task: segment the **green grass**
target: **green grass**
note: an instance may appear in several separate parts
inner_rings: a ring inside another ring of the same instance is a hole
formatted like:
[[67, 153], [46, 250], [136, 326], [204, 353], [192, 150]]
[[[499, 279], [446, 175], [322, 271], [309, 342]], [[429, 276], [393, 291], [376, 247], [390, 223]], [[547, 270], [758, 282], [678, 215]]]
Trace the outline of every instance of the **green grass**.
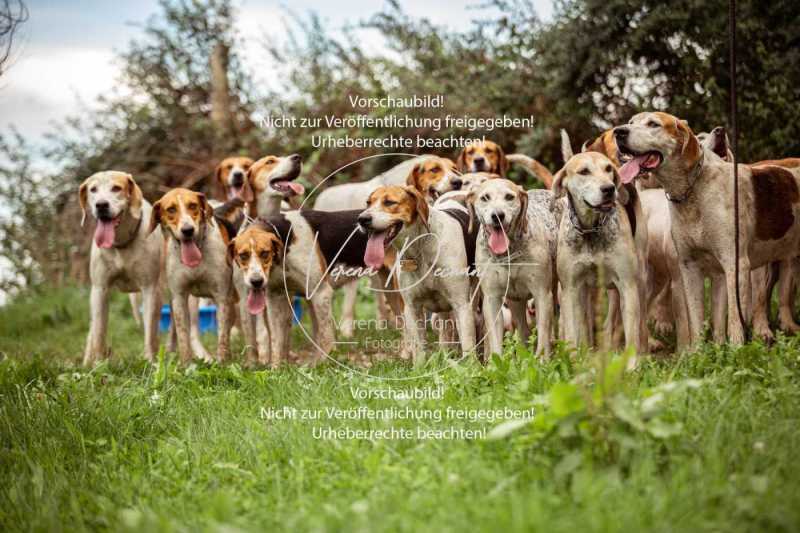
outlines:
[[[438, 353], [429, 362], [430, 377], [388, 383], [327, 363], [313, 369], [287, 367], [277, 371], [243, 371], [239, 365], [177, 367], [170, 356], [151, 367], [138, 358], [142, 337], [128, 316], [127, 299], [116, 297], [111, 308], [114, 358], [90, 371], [78, 367], [88, 318], [86, 289], [72, 289], [24, 295], [0, 312], [0, 530], [79, 530], [186, 531], [207, 530], [522, 531], [796, 531], [800, 525], [800, 360], [797, 340], [782, 338], [770, 349], [755, 343], [737, 350], [710, 345], [680, 359], [646, 360], [637, 371], [623, 372], [625, 355], [572, 354], [562, 348], [545, 364], [511, 341], [505, 354], [482, 366], [469, 360], [456, 365]], [[467, 421], [263, 420], [261, 408], [288, 406], [299, 409], [356, 408], [447, 409], [536, 408], [534, 421], [520, 425]], [[314, 440], [312, 427], [379, 429], [391, 426], [406, 428], [488, 428], [491, 438], [484, 440]], [[431, 387], [444, 386], [442, 400], [355, 400], [349, 388]], [[403, 378], [419, 374], [405, 361], [378, 362], [362, 371], [376, 377]]]

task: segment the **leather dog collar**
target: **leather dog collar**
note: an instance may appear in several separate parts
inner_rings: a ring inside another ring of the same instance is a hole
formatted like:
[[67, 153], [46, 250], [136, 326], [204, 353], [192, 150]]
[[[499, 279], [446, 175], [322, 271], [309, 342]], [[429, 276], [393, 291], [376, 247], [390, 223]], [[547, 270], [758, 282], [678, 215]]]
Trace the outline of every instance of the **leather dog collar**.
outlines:
[[689, 197], [698, 178], [703, 165], [705, 156], [701, 149], [701, 156], [689, 174], [689, 184], [683, 195], [678, 197], [670, 195], [669, 193], [665, 191], [665, 195], [670, 202], [678, 204], [683, 202]]

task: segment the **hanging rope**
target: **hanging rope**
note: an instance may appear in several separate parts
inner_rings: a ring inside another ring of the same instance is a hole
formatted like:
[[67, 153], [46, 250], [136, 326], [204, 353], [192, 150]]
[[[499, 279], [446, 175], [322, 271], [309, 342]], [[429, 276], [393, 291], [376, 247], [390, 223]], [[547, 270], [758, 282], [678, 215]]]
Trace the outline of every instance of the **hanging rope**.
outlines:
[[736, 47], [736, 0], [729, 0], [729, 34], [730, 90], [730, 120], [732, 139], [734, 190], [734, 222], [735, 232], [734, 236], [735, 252], [735, 279], [736, 283], [735, 290], [737, 309], [741, 325], [746, 335], [746, 323], [741, 305], [740, 284], [740, 265], [739, 210], [739, 186], [738, 163], [738, 139], [737, 116]]

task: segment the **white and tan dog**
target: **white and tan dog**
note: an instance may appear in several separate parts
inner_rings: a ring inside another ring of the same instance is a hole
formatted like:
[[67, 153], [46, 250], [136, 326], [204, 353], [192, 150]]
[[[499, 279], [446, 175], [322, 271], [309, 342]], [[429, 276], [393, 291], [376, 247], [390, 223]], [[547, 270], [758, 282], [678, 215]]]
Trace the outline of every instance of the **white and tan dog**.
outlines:
[[557, 222], [552, 210], [553, 194], [549, 191], [526, 191], [509, 180], [497, 178], [485, 181], [470, 193], [469, 203], [472, 213], [472, 222], [480, 225], [476, 249], [476, 264], [480, 273], [483, 313], [488, 335], [488, 342], [485, 346], [487, 354], [502, 353], [502, 343], [505, 326], [501, 310], [504, 302], [508, 303], [515, 322], [520, 330], [522, 341], [527, 344], [530, 333], [526, 316], [528, 299], [533, 297], [536, 307], [537, 335], [537, 354], [550, 354], [553, 323]]
[[366, 208], [358, 218], [359, 224], [369, 236], [364, 256], [364, 264], [375, 269], [383, 267], [387, 249], [397, 238], [401, 244], [394, 264], [404, 304], [403, 309], [406, 353], [411, 353], [416, 364], [424, 361], [424, 339], [426, 327], [425, 311], [454, 313], [462, 351], [466, 354], [474, 350], [476, 341], [475, 321], [470, 300], [469, 262], [463, 227], [455, 217], [443, 211], [429, 207], [424, 196], [413, 187], [385, 186], [377, 189], [370, 195]]
[[143, 292], [144, 354], [152, 362], [158, 350], [158, 322], [161, 298], [159, 284], [161, 252], [163, 240], [160, 235], [149, 235], [147, 221], [151, 213], [151, 206], [143, 197], [140, 189], [130, 174], [114, 171], [97, 172], [85, 180], [79, 188], [79, 199], [84, 219], [88, 209], [97, 222], [90, 255], [91, 300], [91, 323], [82, 364], [89, 366], [105, 355], [108, 320], [108, 304], [109, 290], [115, 288], [128, 293]]
[[178, 349], [182, 363], [186, 364], [191, 360], [194, 350], [190, 339], [189, 296], [213, 298], [217, 305], [218, 336], [217, 361], [224, 362], [229, 356], [229, 338], [231, 323], [231, 307], [234, 296], [231, 275], [231, 267], [227, 260], [227, 245], [230, 238], [230, 230], [220, 221], [214, 220], [213, 211], [203, 194], [186, 189], [177, 188], [169, 191], [153, 206], [149, 227], [151, 234], [158, 227], [162, 228], [165, 244], [165, 278], [172, 297], [172, 312], [178, 339]]
[[615, 287], [620, 294], [622, 317], [626, 345], [642, 350], [640, 293], [642, 286], [640, 266], [644, 261], [636, 247], [633, 231], [624, 204], [628, 201], [626, 189], [620, 187], [620, 178], [614, 165], [606, 156], [596, 152], [585, 152], [573, 156], [555, 176], [553, 192], [557, 198], [566, 196], [566, 206], [563, 212], [558, 235], [557, 269], [562, 291], [561, 299], [565, 339], [576, 345], [587, 345], [590, 337], [585, 308], [589, 299], [589, 289]]
[[[674, 116], [660, 112], [646, 112], [635, 115], [627, 125], [614, 128], [618, 148], [633, 157], [620, 172], [630, 179], [646, 169], [662, 187], [670, 201], [673, 240], [676, 246], [689, 315], [689, 323], [692, 343], [700, 342], [703, 323], [703, 281], [705, 275], [724, 274], [726, 284], [728, 331], [730, 341], [740, 345], [744, 340], [744, 332], [737, 309], [733, 214], [733, 165], [718, 158], [708, 157], [688, 125]], [[800, 238], [800, 188], [798, 177], [788, 169], [770, 165], [750, 167], [739, 165], [740, 231], [740, 274], [738, 279], [743, 314], [748, 314], [751, 301], [749, 271], [770, 262], [796, 257]]]
[[253, 191], [247, 179], [247, 174], [254, 161], [250, 157], [235, 156], [224, 158], [215, 168], [214, 177], [214, 183], [215, 199], [220, 202], [226, 202], [231, 200], [238, 199], [245, 203], [252, 202], [254, 198]]
[[228, 258], [233, 267], [233, 281], [239, 297], [239, 308], [246, 345], [246, 361], [250, 366], [257, 362], [262, 365], [272, 365], [269, 330], [266, 326], [266, 290], [273, 264], [282, 260], [283, 245], [278, 236], [265, 230], [262, 224], [252, 224], [243, 229], [228, 245]]

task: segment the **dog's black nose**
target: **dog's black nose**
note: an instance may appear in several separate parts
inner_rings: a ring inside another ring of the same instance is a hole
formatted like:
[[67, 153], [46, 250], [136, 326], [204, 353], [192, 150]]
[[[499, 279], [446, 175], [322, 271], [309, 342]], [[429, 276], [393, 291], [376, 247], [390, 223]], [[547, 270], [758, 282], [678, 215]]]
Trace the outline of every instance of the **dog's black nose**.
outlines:
[[96, 210], [101, 211], [106, 211], [109, 209], [110, 205], [108, 201], [102, 200], [100, 200], [95, 203]]
[[288, 156], [291, 162], [295, 163], [299, 163], [301, 160], [302, 159], [300, 155], [298, 154], [293, 154], [289, 156]]
[[253, 288], [258, 289], [260, 289], [264, 284], [264, 280], [261, 276], [256, 278], [250, 278], [250, 284]]
[[497, 212], [493, 213], [492, 217], [499, 222], [503, 222], [505, 219], [505, 213], [503, 212]]
[[455, 190], [460, 190], [463, 184], [462, 180], [460, 179], [452, 179], [451, 181], [451, 185], [454, 191]]
[[363, 213], [358, 216], [358, 224], [365, 228], [370, 228], [372, 224], [372, 218], [371, 214]]
[[190, 226], [185, 226], [181, 228], [181, 234], [185, 237], [189, 238], [193, 236], [194, 234], [194, 227]]
[[630, 132], [630, 130], [626, 127], [618, 127], [614, 129], [614, 135], [617, 140], [622, 140], [627, 139]]
[[609, 198], [613, 197], [615, 190], [615, 186], [611, 184], [607, 184], [602, 186], [601, 186], [600, 190], [605, 198]]
[[238, 170], [237, 170], [232, 173], [231, 182], [232, 186], [240, 187], [243, 183], [244, 179], [244, 175], [242, 171]]

